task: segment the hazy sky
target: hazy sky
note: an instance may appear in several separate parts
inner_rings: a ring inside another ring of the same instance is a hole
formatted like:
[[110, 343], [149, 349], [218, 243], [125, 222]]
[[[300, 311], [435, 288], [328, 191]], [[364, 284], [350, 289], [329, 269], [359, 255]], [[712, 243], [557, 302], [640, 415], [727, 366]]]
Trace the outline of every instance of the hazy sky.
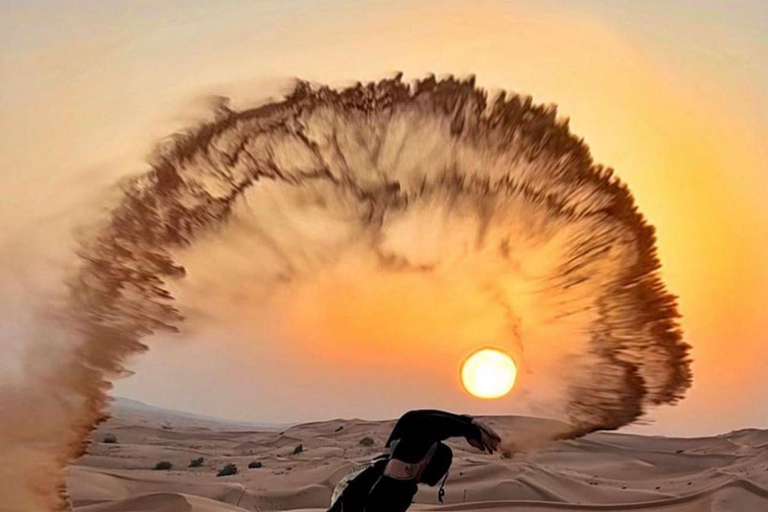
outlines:
[[[227, 95], [240, 107], [281, 95], [294, 77], [338, 85], [386, 76], [399, 69], [411, 78], [431, 73], [476, 74], [480, 85], [529, 93], [539, 102], [560, 104], [560, 114], [571, 118], [571, 129], [587, 141], [597, 161], [613, 167], [634, 193], [641, 210], [656, 227], [663, 275], [671, 291], [679, 296], [686, 340], [693, 346], [694, 386], [680, 406], [654, 411], [655, 424], [640, 431], [692, 435], [768, 425], [768, 313], [765, 302], [768, 285], [768, 148], [768, 62], [768, 9], [764, 1], [480, 1], [476, 2], [354, 1], [62, 1], [0, 0], [0, 218], [1, 226], [0, 317], [8, 374], [23, 375], [23, 366], [14, 363], [24, 350], [24, 324], [35, 320], [26, 302], [58, 285], [71, 251], [71, 230], [93, 218], [119, 178], [141, 171], [154, 142], [200, 116], [209, 95]], [[116, 393], [162, 406], [243, 420], [296, 421], [338, 417], [393, 417], [408, 407], [431, 406], [474, 412], [520, 412], [515, 395], [485, 403], [466, 396], [457, 385], [445, 386], [419, 374], [387, 375], [374, 367], [330, 366], [288, 352], [260, 351], [258, 340], [233, 340], [233, 333], [209, 331], [192, 337], [152, 340], [152, 350], [131, 364], [137, 375], [118, 383]]]

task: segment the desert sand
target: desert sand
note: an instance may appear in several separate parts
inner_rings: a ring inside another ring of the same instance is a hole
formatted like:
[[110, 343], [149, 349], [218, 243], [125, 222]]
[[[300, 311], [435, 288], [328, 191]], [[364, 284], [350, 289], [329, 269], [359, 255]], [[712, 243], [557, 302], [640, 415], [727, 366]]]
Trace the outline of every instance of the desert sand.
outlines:
[[[113, 417], [94, 432], [90, 451], [69, 468], [70, 493], [76, 512], [184, 512], [265, 511], [288, 510], [312, 512], [325, 510], [335, 483], [354, 465], [379, 453], [394, 421], [335, 420], [290, 426], [232, 423], [155, 408], [120, 399], [113, 406]], [[549, 511], [605, 510], [754, 512], [768, 510], [768, 430], [746, 429], [708, 438], [672, 438], [604, 433], [597, 433], [578, 440], [556, 442], [517, 453], [510, 459], [482, 454], [461, 441], [451, 442], [455, 455], [443, 505], [437, 504], [437, 490], [422, 487], [411, 510], [478, 511], [482, 510]], [[538, 435], [558, 427], [554, 420], [512, 416], [486, 418], [498, 431], [524, 445], [534, 445]], [[238, 466], [238, 474], [217, 478], [218, 471], [231, 462]], [[171, 470], [153, 470], [159, 460], [173, 463]], [[191, 458], [204, 457], [202, 466], [188, 468]], [[249, 462], [259, 461], [263, 467], [248, 469]], [[103, 442], [111, 433], [117, 442]]]

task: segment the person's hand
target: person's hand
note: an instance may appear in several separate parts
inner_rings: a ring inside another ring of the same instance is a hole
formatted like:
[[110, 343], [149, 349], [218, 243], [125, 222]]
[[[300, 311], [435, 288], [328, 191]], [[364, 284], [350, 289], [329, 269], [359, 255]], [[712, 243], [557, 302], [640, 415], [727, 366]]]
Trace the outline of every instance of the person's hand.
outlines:
[[483, 422], [476, 419], [473, 419], [472, 423], [477, 427], [480, 432], [480, 439], [468, 439], [468, 442], [474, 447], [482, 451], [486, 451], [491, 454], [497, 450], [501, 442], [501, 437], [489, 426]]

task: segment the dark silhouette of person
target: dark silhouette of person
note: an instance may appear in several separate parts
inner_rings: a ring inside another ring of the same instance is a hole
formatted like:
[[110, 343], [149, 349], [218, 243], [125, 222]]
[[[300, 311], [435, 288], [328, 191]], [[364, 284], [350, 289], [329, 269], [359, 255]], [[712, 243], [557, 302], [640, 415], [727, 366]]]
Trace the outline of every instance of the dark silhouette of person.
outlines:
[[415, 410], [404, 414], [397, 422], [385, 446], [387, 451], [375, 459], [352, 470], [336, 487], [329, 512], [404, 512], [409, 508], [420, 483], [435, 487], [442, 481], [438, 496], [441, 502], [444, 494], [443, 486], [447, 478], [453, 455], [452, 450], [442, 441], [455, 437], [464, 437], [472, 446], [492, 454], [498, 449], [501, 438], [490, 427], [468, 415], [459, 415], [437, 410]]

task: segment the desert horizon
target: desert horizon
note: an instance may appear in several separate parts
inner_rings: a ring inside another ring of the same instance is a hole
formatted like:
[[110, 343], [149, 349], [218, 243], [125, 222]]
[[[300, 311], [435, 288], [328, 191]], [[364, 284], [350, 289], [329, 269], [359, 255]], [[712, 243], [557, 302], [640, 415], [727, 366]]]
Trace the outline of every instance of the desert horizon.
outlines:
[[[92, 434], [90, 451], [68, 468], [68, 480], [75, 512], [111, 511], [116, 512], [184, 511], [198, 512], [298, 510], [317, 512], [326, 510], [334, 486], [347, 470], [382, 451], [384, 442], [395, 420], [332, 419], [296, 425], [279, 425], [235, 423], [172, 411], [120, 398], [112, 403], [112, 417]], [[458, 510], [468, 512], [483, 510], [639, 510], [647, 512], [675, 511], [760, 510], [768, 498], [768, 429], [744, 429], [712, 437], [682, 438], [599, 432], [578, 440], [535, 444], [556, 420], [514, 416], [484, 416], [504, 437], [517, 438], [521, 450], [510, 457], [483, 454], [460, 442], [451, 442], [456, 458], [446, 485], [445, 504], [438, 504], [436, 488], [423, 487], [415, 499], [414, 510]], [[216, 476], [233, 463], [237, 468], [234, 474]]]

